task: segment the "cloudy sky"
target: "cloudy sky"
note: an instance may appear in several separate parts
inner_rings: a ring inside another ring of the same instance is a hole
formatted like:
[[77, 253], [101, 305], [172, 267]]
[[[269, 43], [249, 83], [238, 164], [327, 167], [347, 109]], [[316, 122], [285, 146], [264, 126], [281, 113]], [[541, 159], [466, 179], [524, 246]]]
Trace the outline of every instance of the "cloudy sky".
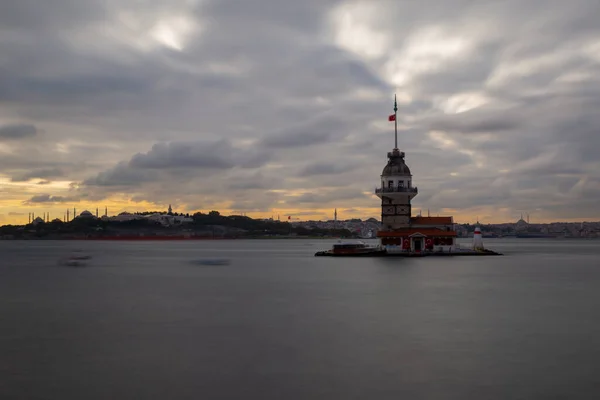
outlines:
[[454, 216], [460, 221], [509, 221], [529, 212], [533, 221], [600, 219], [600, 28], [598, 0], [524, 0], [486, 1], [458, 0], [293, 0], [21, 0], [0, 2], [0, 223], [26, 222], [28, 211], [62, 218], [65, 208], [90, 209], [109, 207], [109, 215], [126, 210], [165, 209], [170, 202], [176, 211], [244, 212], [251, 216], [291, 215], [295, 218], [330, 218], [336, 206], [342, 218], [379, 216], [378, 199], [372, 194], [393, 143], [393, 124], [387, 121], [397, 91], [399, 103], [399, 142], [420, 192], [413, 202], [414, 208]]

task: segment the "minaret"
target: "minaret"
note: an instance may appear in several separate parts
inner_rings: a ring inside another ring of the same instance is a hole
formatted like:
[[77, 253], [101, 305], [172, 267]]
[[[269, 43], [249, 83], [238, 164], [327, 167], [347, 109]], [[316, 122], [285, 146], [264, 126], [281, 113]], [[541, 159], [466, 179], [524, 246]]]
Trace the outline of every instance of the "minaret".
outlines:
[[30, 213], [32, 212], [28, 213], [28, 224], [31, 224], [32, 219], [31, 217], [32, 213]]
[[99, 216], [99, 212], [97, 207], [96, 209], [96, 218], [100, 217]]
[[412, 174], [404, 159], [406, 153], [399, 151], [397, 141], [397, 124], [396, 120], [397, 106], [396, 97], [394, 103], [394, 114], [390, 115], [389, 120], [395, 121], [395, 147], [392, 152], [388, 152], [388, 161], [381, 174], [381, 187], [376, 189], [375, 194], [381, 198], [382, 218], [382, 228], [385, 230], [390, 230], [409, 227], [411, 215], [411, 201], [418, 193], [417, 188], [412, 186]]
[[335, 208], [334, 213], [334, 229], [337, 225], [337, 208]]
[[172, 209], [171, 204], [169, 204], [168, 211], [168, 215], [172, 215]]
[[71, 210], [67, 209], [66, 214], [66, 222], [69, 222], [70, 216], [70, 211]]
[[107, 206], [105, 206], [105, 216], [108, 217], [108, 213]]

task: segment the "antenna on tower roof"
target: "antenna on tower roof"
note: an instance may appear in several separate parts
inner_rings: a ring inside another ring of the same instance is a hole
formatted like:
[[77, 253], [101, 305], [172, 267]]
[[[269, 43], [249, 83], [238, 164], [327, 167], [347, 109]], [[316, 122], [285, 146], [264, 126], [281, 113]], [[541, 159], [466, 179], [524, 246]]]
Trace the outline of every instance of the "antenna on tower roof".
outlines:
[[397, 129], [397, 104], [396, 95], [395, 93], [394, 102], [394, 113], [395, 131], [395, 145], [394, 149], [398, 149]]

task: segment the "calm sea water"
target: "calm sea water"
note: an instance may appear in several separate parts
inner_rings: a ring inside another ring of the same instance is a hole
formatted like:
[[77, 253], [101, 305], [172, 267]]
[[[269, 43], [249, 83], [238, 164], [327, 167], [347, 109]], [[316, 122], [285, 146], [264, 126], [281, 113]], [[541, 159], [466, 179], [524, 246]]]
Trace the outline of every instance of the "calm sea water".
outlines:
[[[466, 257], [410, 259], [349, 259], [312, 257], [315, 251], [328, 248], [332, 242], [299, 240], [148, 243], [103, 242], [0, 242], [0, 399], [488, 399], [600, 399], [600, 241], [518, 239], [486, 241], [487, 246], [505, 253], [504, 257]], [[59, 267], [57, 261], [81, 247], [94, 256], [88, 268]], [[189, 261], [208, 257], [229, 258], [230, 266], [197, 266]]]

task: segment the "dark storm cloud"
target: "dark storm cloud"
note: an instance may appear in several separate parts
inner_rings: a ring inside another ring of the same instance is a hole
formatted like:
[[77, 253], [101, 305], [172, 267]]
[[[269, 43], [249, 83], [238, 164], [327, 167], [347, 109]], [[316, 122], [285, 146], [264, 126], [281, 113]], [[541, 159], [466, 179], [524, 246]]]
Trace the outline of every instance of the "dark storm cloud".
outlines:
[[329, 142], [332, 136], [332, 132], [320, 131], [313, 132], [309, 131], [304, 131], [302, 132], [296, 132], [292, 134], [288, 134], [279, 136], [274, 136], [267, 138], [263, 141], [263, 145], [273, 148], [283, 148], [302, 147], [325, 143]]
[[115, 166], [105, 171], [100, 172], [94, 177], [88, 179], [83, 182], [83, 185], [90, 186], [117, 187], [133, 187], [138, 186], [146, 182], [151, 182], [158, 177], [149, 170], [143, 170], [130, 168], [127, 162], [120, 162]]
[[139, 97], [150, 94], [152, 88], [148, 74], [132, 74], [128, 76], [121, 71], [119, 76], [104, 75], [110, 71], [104, 73], [90, 74], [86, 76], [71, 75], [60, 78], [19, 78], [0, 84], [0, 92], [7, 99], [24, 102], [35, 101], [39, 102], [52, 100], [65, 104], [79, 100], [89, 101], [91, 97], [97, 97], [110, 95], [114, 97], [120, 94], [124, 97]]
[[261, 145], [275, 149], [284, 148], [294, 148], [303, 147], [327, 143], [345, 136], [348, 122], [341, 118], [327, 116], [323, 116], [297, 125], [272, 134], [266, 137], [262, 140]]
[[8, 125], [0, 126], [0, 140], [4, 139], [8, 140], [12, 140], [23, 139], [35, 136], [38, 132], [36, 127], [34, 125], [24, 124], [15, 124], [13, 125]]
[[129, 166], [133, 168], [154, 169], [188, 168], [197, 169], [228, 169], [236, 167], [245, 168], [256, 168], [261, 166], [269, 160], [270, 154], [255, 148], [242, 149], [233, 147], [228, 140], [220, 140], [215, 142], [204, 141], [196, 142], [176, 142], [155, 144], [149, 152], [136, 154], [129, 162]]
[[177, 181], [183, 184], [188, 178], [197, 177], [207, 178], [212, 173], [209, 171], [229, 170], [235, 168], [255, 169], [265, 164], [270, 158], [269, 154], [255, 148], [247, 148], [243, 149], [234, 147], [226, 140], [212, 141], [158, 143], [154, 145], [150, 151], [136, 154], [127, 162], [121, 162], [114, 166], [83, 182], [84, 186], [139, 186], [151, 182], [158, 182], [162, 179], [168, 179]]
[[227, 188], [232, 191], [249, 190], [268, 190], [277, 188], [281, 186], [284, 179], [281, 175], [272, 173], [254, 172], [250, 173], [243, 171], [236, 171], [235, 175], [227, 179]]
[[36, 178], [51, 178], [64, 177], [65, 175], [64, 171], [58, 168], [53, 168], [49, 169], [40, 169], [28, 171], [11, 177], [11, 181], [16, 182], [22, 182], [30, 180]]
[[47, 194], [43, 194], [41, 195], [37, 195], [32, 197], [25, 202], [25, 204], [44, 203], [58, 203], [71, 202], [76, 201], [75, 199], [61, 196], [55, 196]]
[[181, 143], [155, 144], [149, 152], [145, 153], [139, 153], [132, 157], [129, 166], [136, 168], [164, 169], [169, 168], [213, 168], [217, 169], [232, 168], [235, 164], [235, 160], [231, 159], [231, 147], [225, 140], [213, 143]]
[[298, 175], [302, 177], [316, 176], [321, 175], [333, 175], [346, 172], [349, 172], [353, 170], [358, 167], [355, 165], [347, 165], [331, 163], [325, 163], [319, 162], [312, 164], [312, 163], [308, 165], [300, 171]]

